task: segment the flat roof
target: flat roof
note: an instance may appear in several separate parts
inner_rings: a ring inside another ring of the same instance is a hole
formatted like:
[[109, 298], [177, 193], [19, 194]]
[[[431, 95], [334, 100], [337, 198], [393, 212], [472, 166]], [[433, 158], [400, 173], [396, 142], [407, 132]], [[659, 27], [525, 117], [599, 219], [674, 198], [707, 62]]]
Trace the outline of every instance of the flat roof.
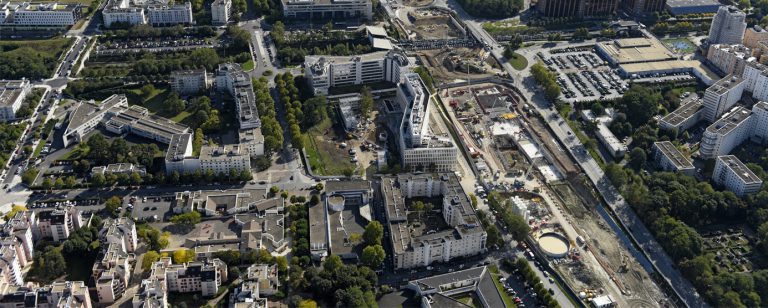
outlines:
[[208, 146], [203, 146], [200, 151], [200, 155], [199, 157], [201, 160], [228, 157], [234, 157], [248, 155], [238, 144], [228, 144], [230, 145], [218, 146], [214, 147]]
[[184, 155], [187, 150], [187, 148], [190, 144], [190, 141], [192, 137], [192, 134], [187, 133], [183, 134], [176, 134], [172, 135], [169, 144], [166, 154], [166, 161], [172, 161], [184, 159]]
[[11, 105], [16, 102], [18, 98], [22, 95], [23, 91], [22, 89], [2, 89], [2, 93], [0, 93], [0, 106], [7, 106]]
[[727, 135], [731, 131], [737, 127], [742, 123], [748, 119], [751, 114], [750, 110], [742, 106], [738, 106], [728, 113], [706, 128], [706, 132], [723, 135]]
[[693, 163], [686, 157], [669, 141], [662, 141], [660, 142], [655, 142], [654, 147], [659, 150], [661, 154], [668, 158], [678, 170], [694, 168]]
[[372, 46], [374, 49], [383, 50], [390, 50], [394, 48], [392, 44], [388, 39], [382, 38], [373, 38]]
[[338, 192], [349, 191], [368, 191], [372, 189], [369, 181], [363, 180], [338, 180], [336, 181], [327, 181], [325, 185], [325, 190], [330, 194]]
[[719, 6], [723, 5], [714, 0], [667, 0], [666, 5], [671, 8], [689, 7], [712, 6]]
[[438, 295], [444, 292], [449, 292], [456, 289], [455, 283], [459, 283], [465, 286], [474, 286], [474, 288], [468, 289], [467, 292], [475, 292], [478, 297], [482, 298], [482, 302], [486, 304], [486, 307], [506, 307], [501, 295], [493, 280], [494, 279], [487, 266], [482, 266], [439, 275], [432, 276], [421, 279], [411, 281], [410, 284], [414, 285], [421, 289], [421, 293], [425, 293], [426, 291], [435, 290]]
[[731, 172], [735, 174], [746, 184], [758, 183], [762, 183], [762, 180], [740, 161], [736, 156], [732, 155], [723, 155], [717, 157], [718, 163], [724, 164]]
[[328, 250], [328, 225], [326, 219], [324, 202], [320, 202], [309, 206], [310, 239], [310, 251], [323, 250]]
[[698, 60], [674, 60], [672, 61], [646, 62], [647, 63], [628, 63], [620, 65], [621, 69], [628, 74], [649, 72], [688, 69], [694, 70], [711, 80], [719, 80], [720, 76], [711, 70]]
[[378, 37], [384, 37], [388, 36], [386, 31], [383, 27], [375, 26], [366, 26], [365, 28], [368, 33], [373, 36]]
[[632, 38], [628, 39], [620, 39], [596, 43], [598, 47], [602, 50], [617, 63], [626, 63], [647, 62], [668, 60], [675, 59], [675, 55], [656, 39], [644, 38]]
[[703, 101], [704, 100], [698, 99], [687, 102], [665, 116], [661, 120], [661, 122], [665, 122], [673, 126], [677, 126], [691, 117], [704, 108]]
[[714, 83], [713, 85], [706, 89], [706, 91], [715, 93], [719, 95], [724, 94], [735, 87], [743, 83], [744, 79], [738, 75], [730, 74]]

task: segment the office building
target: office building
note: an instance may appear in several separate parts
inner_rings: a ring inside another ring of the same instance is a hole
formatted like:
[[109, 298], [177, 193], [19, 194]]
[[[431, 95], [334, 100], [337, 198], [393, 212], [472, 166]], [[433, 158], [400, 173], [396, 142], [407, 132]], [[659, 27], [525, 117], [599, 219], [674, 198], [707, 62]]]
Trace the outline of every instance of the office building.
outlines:
[[171, 89], [181, 95], [191, 95], [199, 93], [208, 88], [209, 82], [205, 68], [196, 70], [176, 71], [171, 73]]
[[31, 88], [29, 80], [24, 79], [19, 80], [6, 80], [0, 81], [0, 122], [9, 121], [16, 119], [16, 113], [21, 106], [26, 96], [29, 92]]
[[706, 89], [703, 100], [704, 112], [704, 119], [713, 123], [723, 114], [734, 106], [741, 98], [745, 84], [743, 79], [735, 75], [732, 74], [725, 77]]
[[656, 12], [660, 12], [665, 9], [667, 0], [622, 0], [622, 6], [624, 10], [630, 14], [638, 16], [649, 14]]
[[506, 307], [503, 296], [493, 280], [496, 279], [487, 266], [481, 266], [468, 269], [442, 274], [431, 276], [425, 278], [409, 281], [405, 288], [415, 292], [422, 308], [460, 307], [464, 305], [457, 302], [455, 298], [462, 297], [472, 298], [477, 300], [476, 307], [490, 308], [501, 307]]
[[743, 41], [743, 45], [751, 49], [757, 49], [759, 46], [759, 42], [768, 41], [768, 32], [759, 25], [755, 25], [752, 27], [750, 27], [745, 30]]
[[[381, 181], [381, 195], [390, 234], [388, 239], [393, 247], [393, 265], [395, 269], [403, 269], [427, 266], [435, 262], [448, 262], [456, 257], [476, 255], [486, 251], [485, 245], [487, 234], [483, 229], [467, 196], [463, 190], [456, 175], [452, 173], [440, 174], [402, 174], [396, 177], [384, 177]], [[407, 200], [414, 198], [437, 198], [442, 197], [442, 204], [434, 204], [440, 211], [439, 218], [434, 211], [424, 215], [408, 215]], [[442, 219], [444, 224], [429, 220]], [[437, 230], [440, 225], [445, 227]]]
[[418, 74], [408, 73], [404, 75], [405, 81], [399, 84], [397, 90], [397, 99], [404, 113], [400, 126], [398, 135], [399, 147], [403, 167], [412, 170], [424, 170], [440, 172], [449, 171], [454, 171], [458, 161], [458, 149], [448, 132], [439, 131], [437, 126], [430, 124], [431, 105], [429, 92]]
[[82, 17], [82, 6], [79, 4], [60, 4], [55, 2], [49, 3], [35, 3], [25, 2], [18, 5], [12, 14], [12, 24], [19, 26], [65, 27], [72, 26]]
[[211, 5], [212, 25], [224, 25], [228, 23], [230, 16], [232, 12], [232, 0], [214, 0]]
[[185, 2], [184, 4], [172, 5], [168, 5], [164, 4], [160, 5], [151, 5], [147, 7], [147, 13], [148, 23], [153, 26], [158, 27], [181, 25], [190, 25], [194, 24], [192, 12], [191, 2]]
[[680, 172], [687, 175], [692, 176], [695, 174], [695, 168], [692, 163], [691, 160], [685, 157], [670, 141], [654, 142], [654, 157], [660, 169], [665, 171]]
[[712, 21], [709, 32], [708, 38], [709, 44], [742, 44], [747, 23], [745, 22], [746, 14], [734, 6], [721, 6]]
[[310, 206], [309, 215], [311, 224], [310, 229], [310, 252], [313, 259], [319, 260], [330, 254], [339, 256], [343, 259], [351, 261], [359, 261], [358, 248], [350, 243], [350, 235], [355, 234], [362, 234], [366, 225], [372, 220], [371, 207], [370, 203], [373, 192], [370, 182], [363, 180], [350, 180], [346, 181], [328, 181], [325, 192], [323, 202]]
[[316, 18], [321, 19], [331, 19], [336, 20], [350, 18], [363, 18], [367, 20], [372, 20], [372, 2], [369, 0], [281, 0], [284, 17], [294, 18], [304, 20]]
[[699, 14], [715, 14], [722, 5], [715, 0], [666, 0], [666, 7], [670, 14], [674, 16], [684, 15]]
[[391, 50], [353, 56], [309, 56], [305, 57], [304, 67], [305, 77], [315, 94], [328, 94], [329, 88], [383, 82], [387, 82], [396, 84], [402, 81], [401, 76], [409, 71], [409, 63], [407, 58], [401, 51]]
[[761, 188], [763, 183], [761, 179], [757, 176], [739, 160], [736, 156], [730, 155], [723, 155], [717, 157], [715, 161], [715, 166], [712, 175], [712, 179], [716, 184], [724, 187], [738, 196], [744, 196], [748, 194], [752, 194], [758, 192]]
[[674, 130], [680, 133], [687, 130], [695, 125], [700, 121], [703, 120], [704, 110], [703, 100], [699, 99], [691, 100], [685, 103], [659, 120], [659, 127], [665, 130]]
[[171, 258], [164, 257], [152, 265], [150, 279], [156, 279], [165, 284], [167, 292], [172, 292], [187, 293], [198, 292], [204, 297], [210, 297], [215, 296], [223, 281], [227, 281], [227, 267], [225, 263], [218, 259], [191, 262], [184, 264], [172, 264]]
[[102, 243], [113, 244], [120, 248], [121, 251], [128, 253], [134, 252], [138, 246], [137, 233], [134, 221], [128, 218], [123, 217], [115, 219], [107, 220], [100, 231], [99, 236]]
[[107, 131], [117, 134], [129, 133], [167, 144], [171, 141], [171, 137], [175, 134], [189, 133], [190, 129], [186, 126], [165, 118], [153, 115], [144, 107], [134, 105], [129, 107], [126, 96], [115, 94], [98, 104], [92, 101], [79, 103], [75, 110], [69, 113], [67, 125], [62, 136], [62, 141], [65, 147], [73, 143], [81, 142], [84, 136], [95, 129], [99, 124], [103, 124]]
[[169, 307], [167, 299], [168, 296], [166, 286], [163, 281], [155, 278], [149, 278], [142, 281], [137, 292], [132, 299], [131, 303], [133, 308], [167, 308]]
[[238, 119], [240, 125], [240, 129], [246, 129], [259, 128], [261, 124], [256, 103], [255, 94], [253, 88], [252, 80], [249, 74], [243, 71], [241, 65], [231, 63], [220, 64], [216, 73], [216, 86], [219, 91], [227, 91], [235, 100]]
[[66, 240], [72, 232], [84, 226], [85, 223], [82, 218], [81, 211], [74, 206], [68, 206], [63, 208], [39, 212], [37, 215], [37, 220], [36, 224], [40, 238], [49, 238], [58, 243]]
[[604, 0], [594, 1], [572, 0], [542, 0], [536, 3], [536, 9], [542, 16], [549, 17], [592, 17], [609, 16], [615, 14], [619, 4], [619, 0]]
[[718, 44], [713, 44], [708, 47], [707, 58], [713, 66], [719, 69], [722, 74], [733, 74], [739, 76], [743, 73], [746, 64], [752, 53], [751, 49], [739, 44], [734, 45]]

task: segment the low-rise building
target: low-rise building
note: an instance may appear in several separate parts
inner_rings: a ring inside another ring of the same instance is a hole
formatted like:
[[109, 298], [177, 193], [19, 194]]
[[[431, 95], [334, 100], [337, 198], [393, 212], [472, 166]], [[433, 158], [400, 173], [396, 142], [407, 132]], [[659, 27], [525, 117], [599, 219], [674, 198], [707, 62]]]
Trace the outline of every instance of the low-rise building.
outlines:
[[660, 169], [667, 171], [680, 172], [687, 175], [692, 176], [695, 174], [695, 168], [691, 160], [686, 157], [669, 141], [654, 142], [654, 156]]
[[[381, 194], [389, 231], [389, 240], [393, 248], [393, 266], [397, 269], [402, 269], [427, 266], [435, 262], [448, 262], [454, 258], [479, 254], [486, 251], [486, 233], [483, 229], [467, 196], [463, 190], [457, 177], [452, 173], [440, 174], [402, 174], [396, 177], [384, 177], [381, 181]], [[441, 209], [442, 221], [423, 219], [407, 207], [407, 199], [418, 198], [434, 198], [442, 196], [442, 203], [435, 206]]]
[[146, 175], [146, 169], [144, 166], [136, 165], [129, 163], [118, 163], [116, 164], [110, 164], [106, 166], [97, 166], [92, 168], [91, 172], [91, 176], [98, 174], [104, 175], [111, 174], [126, 174], [130, 175], [135, 172], [142, 176]]
[[163, 281], [155, 278], [151, 278], [149, 279], [144, 279], [141, 283], [138, 291], [134, 296], [132, 300], [132, 308], [165, 308], [169, 307], [167, 299], [168, 296], [166, 286]]
[[702, 99], [695, 99], [697, 100], [692, 100], [685, 103], [659, 120], [659, 124], [660, 128], [670, 131], [673, 130], [679, 133], [687, 130], [695, 125], [704, 118], [704, 105]]
[[597, 138], [615, 159], [622, 158], [627, 151], [627, 146], [613, 134], [607, 126], [603, 123], [599, 123], [596, 130], [595, 134]]
[[195, 70], [175, 71], [171, 73], [171, 89], [182, 95], [190, 95], [199, 93], [209, 87], [209, 80], [205, 69], [199, 69]]
[[411, 281], [407, 284], [406, 288], [414, 291], [420, 299], [422, 308], [458, 307], [464, 305], [453, 299], [457, 296], [462, 296], [471, 294], [471, 298], [477, 299], [480, 303], [479, 307], [507, 307], [501, 294], [494, 281], [494, 277], [487, 266], [481, 266], [444, 274], [437, 275]]
[[232, 12], [232, 0], [214, 0], [211, 5], [211, 9], [212, 23], [214, 25], [224, 25], [228, 23], [230, 16]]
[[752, 194], [760, 191], [763, 181], [757, 176], [735, 156], [731, 155], [724, 155], [716, 157], [712, 178], [715, 183], [724, 187], [738, 196], [744, 196], [748, 194]]
[[0, 122], [9, 121], [16, 119], [15, 113], [18, 111], [31, 88], [29, 80], [24, 79], [19, 80], [6, 80], [0, 81]]
[[372, 189], [370, 182], [363, 180], [351, 180], [347, 181], [327, 181], [323, 203], [310, 206], [310, 251], [313, 258], [318, 260], [330, 254], [337, 255], [346, 260], [359, 261], [358, 250], [351, 244], [350, 235], [355, 234], [362, 234], [366, 226], [372, 219], [371, 207]]

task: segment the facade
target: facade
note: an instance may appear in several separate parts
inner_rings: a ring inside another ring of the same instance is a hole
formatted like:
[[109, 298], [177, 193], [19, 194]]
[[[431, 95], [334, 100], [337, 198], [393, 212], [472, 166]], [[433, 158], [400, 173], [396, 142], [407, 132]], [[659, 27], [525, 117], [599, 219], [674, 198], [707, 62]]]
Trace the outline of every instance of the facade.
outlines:
[[230, 16], [232, 12], [232, 0], [214, 0], [211, 5], [212, 24], [217, 25], [223, 25], [228, 23]]
[[67, 239], [72, 232], [84, 226], [80, 210], [73, 206], [69, 206], [64, 208], [50, 211], [39, 212], [37, 215], [37, 220], [36, 224], [40, 238], [49, 238], [56, 242], [62, 242]]
[[573, 0], [542, 0], [537, 3], [536, 6], [537, 11], [544, 16], [549, 17], [594, 17], [609, 16], [615, 14], [619, 4], [619, 0], [603, 0], [595, 1]]
[[227, 281], [227, 267], [225, 263], [218, 259], [208, 260], [200, 262], [191, 262], [184, 264], [172, 264], [171, 258], [165, 257], [156, 262], [152, 266], [152, 270], [149, 278], [161, 281], [166, 287], [167, 292], [174, 292], [185, 293], [198, 292], [205, 297], [211, 297], [215, 295], [223, 281]]
[[148, 279], [144, 279], [141, 283], [139, 290], [134, 296], [131, 302], [133, 308], [165, 308], [169, 307], [167, 299], [168, 296], [166, 286], [163, 281], [153, 278]]
[[244, 148], [239, 145], [225, 145], [220, 147], [214, 147], [204, 146], [201, 148], [199, 160], [200, 162], [200, 170], [204, 173], [210, 170], [215, 174], [229, 174], [231, 170], [237, 170], [238, 173], [244, 170], [250, 171], [250, 155]]
[[[441, 174], [402, 174], [396, 177], [384, 177], [381, 181], [381, 194], [389, 231], [389, 240], [393, 248], [393, 264], [396, 269], [403, 269], [428, 266], [434, 262], [447, 262], [457, 257], [474, 255], [482, 253], [486, 250], [485, 244], [487, 235], [483, 229], [467, 196], [464, 192], [455, 173], [443, 173]], [[407, 215], [406, 200], [413, 198], [433, 198], [442, 197], [442, 204], [437, 204], [441, 209], [442, 217], [448, 227], [442, 230], [427, 230], [420, 228], [414, 228], [414, 224], [423, 224], [417, 218]]]
[[260, 128], [254, 128], [252, 129], [243, 129], [239, 131], [239, 142], [240, 146], [244, 148], [248, 152], [251, 157], [255, 157], [264, 155], [264, 137], [262, 133]]
[[740, 77], [743, 72], [746, 64], [752, 53], [751, 49], [739, 44], [734, 45], [718, 44], [714, 44], [709, 46], [707, 54], [707, 59], [724, 74], [734, 74]]
[[256, 100], [252, 82], [250, 75], [242, 70], [241, 65], [231, 63], [220, 64], [216, 73], [216, 86], [219, 91], [227, 91], [235, 100], [238, 119], [240, 125], [240, 129], [246, 129], [259, 128], [261, 124], [256, 104]]
[[735, 108], [711, 125], [706, 128], [701, 141], [700, 154], [703, 158], [708, 159], [727, 154], [734, 148], [746, 140], [750, 139], [761, 144], [768, 142], [768, 103], [762, 101], [755, 104], [751, 111], [744, 107], [739, 106]]
[[184, 134], [177, 134], [173, 135], [168, 147], [165, 158], [165, 170], [167, 174], [170, 174], [176, 172], [181, 175], [194, 173], [195, 171], [200, 169], [200, 161], [193, 156], [193, 150], [192, 143], [193, 135], [189, 133]]
[[66, 27], [74, 25], [82, 16], [82, 7], [78, 4], [59, 4], [55, 2], [51, 3], [34, 3], [24, 2], [16, 7], [15, 11], [12, 14], [12, 24], [20, 26]]
[[695, 168], [690, 159], [686, 158], [670, 141], [654, 142], [654, 156], [660, 169], [667, 171], [678, 172], [691, 176], [695, 175]]
[[22, 270], [31, 260], [27, 260], [18, 241], [14, 238], [11, 238], [7, 241], [3, 241], [2, 246], [0, 246], [0, 271], [0, 275], [5, 276], [3, 280], [7, 281], [10, 285], [20, 286], [24, 286], [23, 274]]
[[369, 20], [372, 18], [372, 2], [367, 0], [349, 0], [345, 1], [341, 0], [281, 0], [283, 11], [285, 17], [301, 19], [311, 19], [315, 18], [324, 19], [333, 19], [335, 20], [347, 18], [363, 18]]
[[133, 220], [123, 217], [106, 221], [100, 232], [99, 236], [102, 243], [114, 244], [118, 246], [121, 251], [129, 253], [135, 251], [138, 246], [137, 233]]
[[98, 304], [110, 304], [121, 298], [129, 284], [132, 271], [132, 265], [136, 256], [132, 253], [128, 253], [121, 249], [119, 244], [109, 243], [103, 251], [103, 256], [101, 260], [96, 262], [93, 266], [91, 278], [95, 281], [95, 286]]
[[429, 103], [429, 92], [418, 74], [408, 72], [404, 77], [404, 81], [397, 86], [397, 99], [404, 113], [400, 126], [398, 139], [403, 167], [413, 170], [421, 169], [439, 172], [454, 171], [458, 160], [458, 149], [449, 135], [445, 131], [441, 136], [430, 130], [429, 122], [432, 104]]
[[191, 2], [185, 2], [184, 4], [174, 5], [151, 5], [146, 8], [148, 21], [150, 25], [158, 27], [180, 25], [189, 25], [194, 24], [192, 12]]
[[143, 7], [130, 6], [130, 0], [109, 0], [102, 11], [103, 24], [106, 28], [110, 28], [113, 24], [118, 23], [132, 25], [147, 24], [147, 18]]
[[751, 49], [757, 49], [759, 46], [759, 42], [768, 41], [768, 31], [767, 31], [758, 25], [754, 26], [746, 29], [743, 40], [743, 45]]
[[704, 112], [704, 119], [713, 123], [723, 114], [734, 106], [741, 98], [745, 84], [742, 78], [732, 74], [725, 77], [706, 89], [703, 100]]
[[643, 15], [655, 12], [659, 12], [665, 10], [667, 0], [622, 0], [622, 6], [626, 12], [635, 15]]
[[171, 72], [171, 89], [182, 95], [189, 95], [196, 94], [208, 88], [209, 82], [205, 69], [197, 69], [199, 70], [177, 71]]
[[312, 88], [315, 94], [328, 94], [329, 88], [383, 82], [398, 83], [402, 81], [401, 76], [409, 71], [409, 63], [406, 56], [402, 52], [396, 51], [382, 51], [362, 55], [341, 57], [321, 56], [309, 56], [305, 57], [304, 69], [305, 77]]
[[747, 15], [734, 6], [723, 6], [719, 8], [717, 13], [712, 21], [708, 38], [710, 44], [742, 44], [747, 23], [745, 21]]
[[715, 0], [666, 0], [666, 6], [667, 10], [674, 16], [682, 15], [699, 14], [715, 14], [722, 5]]
[[695, 125], [704, 118], [704, 107], [702, 99], [696, 99], [683, 104], [682, 105], [659, 120], [659, 127], [665, 130], [674, 130], [680, 133], [687, 130]]
[[757, 176], [739, 160], [736, 156], [730, 155], [725, 155], [716, 157], [712, 178], [715, 183], [724, 187], [738, 196], [744, 196], [748, 194], [752, 194], [758, 192], [761, 188], [763, 183], [761, 179]]
[[0, 122], [14, 120], [16, 113], [21, 106], [26, 96], [29, 92], [31, 88], [29, 80], [23, 79], [21, 80], [6, 80], [0, 81]]

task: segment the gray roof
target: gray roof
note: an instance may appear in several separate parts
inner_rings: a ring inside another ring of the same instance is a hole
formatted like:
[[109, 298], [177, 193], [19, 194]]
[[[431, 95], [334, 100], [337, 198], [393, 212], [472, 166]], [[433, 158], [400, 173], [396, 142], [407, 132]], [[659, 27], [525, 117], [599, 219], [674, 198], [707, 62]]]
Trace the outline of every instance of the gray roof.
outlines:
[[371, 185], [369, 181], [363, 180], [341, 180], [337, 181], [327, 181], [325, 187], [326, 192], [330, 195], [337, 192], [352, 191], [364, 191], [371, 190]]
[[[477, 267], [445, 274], [437, 275], [409, 282], [421, 290], [420, 294], [431, 290], [435, 290], [437, 294], [454, 289], [451, 285], [453, 283], [472, 281], [471, 287], [467, 288], [467, 292], [475, 292], [477, 296], [482, 298], [489, 308], [506, 307], [501, 295], [496, 287], [489, 269], [485, 266], [481, 267]], [[437, 297], [433, 297], [435, 300]]]

